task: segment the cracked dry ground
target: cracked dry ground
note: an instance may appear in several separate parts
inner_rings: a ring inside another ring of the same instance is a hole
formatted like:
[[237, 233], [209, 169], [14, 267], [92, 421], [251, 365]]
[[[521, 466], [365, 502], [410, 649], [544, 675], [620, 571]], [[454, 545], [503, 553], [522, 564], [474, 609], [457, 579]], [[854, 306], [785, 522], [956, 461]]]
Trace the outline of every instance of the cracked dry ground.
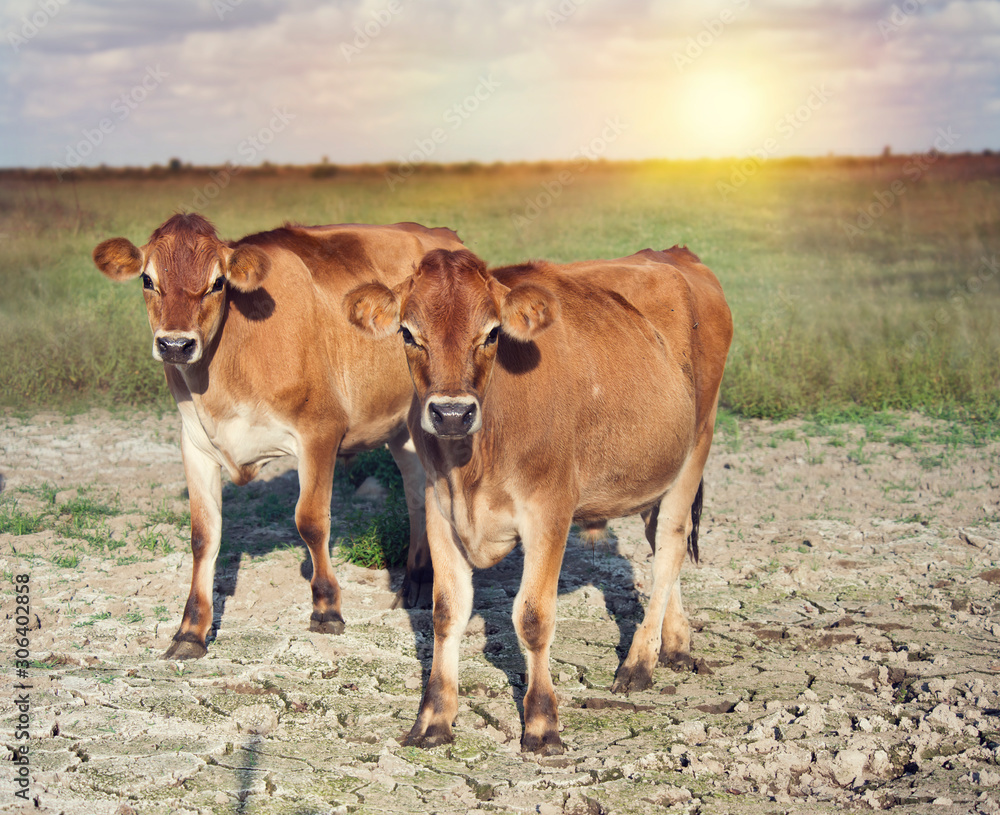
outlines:
[[[217, 636], [206, 659], [184, 664], [159, 660], [178, 622], [190, 578], [177, 421], [173, 416], [91, 414], [0, 418], [0, 514], [36, 517], [33, 533], [0, 535], [6, 666], [12, 666], [15, 647], [11, 574], [29, 574], [32, 593], [30, 787], [33, 813], [330, 813], [334, 812], [817, 813], [893, 808], [906, 813], [1000, 813], [1000, 571], [1000, 444], [977, 443], [968, 430], [905, 415], [865, 425], [724, 422], [708, 465], [700, 565], [687, 564], [682, 579], [694, 629], [694, 671], [657, 670], [653, 689], [623, 699], [607, 691], [650, 589], [650, 558], [637, 518], [613, 522], [610, 541], [591, 550], [572, 536], [561, 580], [552, 668], [560, 701], [566, 755], [541, 760], [518, 753], [524, 662], [509, 619], [521, 563], [517, 554], [477, 577], [474, 615], [462, 647], [461, 706], [453, 744], [423, 751], [398, 744], [416, 713], [432, 642], [430, 612], [391, 608], [401, 575], [340, 565], [347, 631], [338, 637], [310, 633], [306, 556], [291, 521], [297, 479], [289, 461], [268, 465], [261, 480], [242, 488], [225, 487], [225, 540], [216, 581]], [[16, 712], [8, 701], [0, 708], [0, 735], [10, 760]], [[0, 774], [0, 810], [17, 810], [11, 763]], [[365, 507], [342, 486], [333, 502], [335, 521]], [[4, 670], [4, 699], [13, 701], [13, 671]]]

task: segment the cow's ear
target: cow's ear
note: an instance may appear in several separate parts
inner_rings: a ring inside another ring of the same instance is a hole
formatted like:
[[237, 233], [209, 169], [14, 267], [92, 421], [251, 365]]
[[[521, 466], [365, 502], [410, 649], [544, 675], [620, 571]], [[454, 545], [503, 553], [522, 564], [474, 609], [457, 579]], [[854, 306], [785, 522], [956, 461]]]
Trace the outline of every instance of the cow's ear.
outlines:
[[522, 342], [530, 341], [556, 321], [560, 313], [559, 303], [549, 291], [544, 288], [528, 283], [512, 287], [503, 298], [501, 305], [501, 317], [502, 331], [513, 338]]
[[400, 303], [398, 293], [378, 282], [370, 282], [356, 287], [345, 295], [342, 305], [345, 315], [352, 325], [364, 332], [379, 337], [386, 337], [399, 330], [400, 320]]
[[231, 285], [240, 292], [248, 293], [260, 288], [270, 271], [271, 267], [271, 261], [268, 255], [258, 247], [251, 245], [243, 245], [231, 250], [227, 247], [222, 250], [225, 276]]
[[143, 266], [143, 252], [126, 238], [119, 237], [103, 241], [93, 250], [93, 260], [98, 269], [110, 279], [119, 282], [135, 278], [141, 273]]

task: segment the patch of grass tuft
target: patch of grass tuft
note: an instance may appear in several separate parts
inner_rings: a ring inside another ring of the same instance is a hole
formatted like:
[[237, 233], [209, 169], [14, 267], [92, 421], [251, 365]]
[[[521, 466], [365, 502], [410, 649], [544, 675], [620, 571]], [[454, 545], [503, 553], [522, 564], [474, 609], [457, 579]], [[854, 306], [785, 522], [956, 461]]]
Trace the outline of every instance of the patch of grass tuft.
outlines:
[[52, 557], [51, 561], [53, 564], [62, 568], [76, 568], [80, 562], [80, 557], [75, 549], [67, 553], [61, 553]]
[[173, 545], [163, 537], [155, 533], [153, 527], [147, 527], [138, 534], [137, 541], [138, 549], [149, 552], [152, 556], [159, 552], [163, 554], [169, 554], [174, 551]]
[[92, 626], [97, 622], [103, 620], [108, 619], [112, 616], [110, 612], [102, 612], [92, 615], [87, 619], [73, 624], [74, 628], [88, 627]]
[[179, 512], [169, 509], [165, 499], [164, 499], [156, 510], [149, 515], [148, 520], [150, 524], [154, 526], [161, 523], [176, 526], [180, 528], [189, 527], [191, 522], [190, 511], [188, 510]]
[[384, 507], [372, 516], [357, 509], [348, 516], [348, 532], [339, 544], [345, 559], [349, 562], [366, 568], [383, 569], [406, 565], [410, 533], [407, 506], [401, 490], [390, 489]]
[[355, 488], [359, 487], [368, 477], [373, 476], [388, 490], [398, 489], [401, 493], [403, 489], [402, 477], [389, 451], [383, 447], [374, 450], [363, 452], [354, 457], [346, 469], [346, 480]]
[[18, 508], [18, 503], [15, 499], [5, 498], [0, 498], [0, 532], [17, 536], [31, 534], [43, 528], [43, 515], [24, 512]]

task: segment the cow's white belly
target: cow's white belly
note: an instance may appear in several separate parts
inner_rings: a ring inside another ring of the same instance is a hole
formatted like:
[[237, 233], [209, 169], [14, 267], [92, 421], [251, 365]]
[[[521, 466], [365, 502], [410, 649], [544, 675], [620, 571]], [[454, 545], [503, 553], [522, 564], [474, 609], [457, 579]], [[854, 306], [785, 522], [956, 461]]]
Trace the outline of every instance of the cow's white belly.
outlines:
[[186, 401], [178, 404], [185, 430], [197, 448], [227, 470], [234, 481], [241, 484], [253, 477], [259, 467], [271, 460], [287, 455], [299, 456], [300, 451], [299, 438], [294, 428], [279, 421], [261, 406], [234, 405], [227, 416], [221, 418], [205, 414], [197, 410], [192, 401]]

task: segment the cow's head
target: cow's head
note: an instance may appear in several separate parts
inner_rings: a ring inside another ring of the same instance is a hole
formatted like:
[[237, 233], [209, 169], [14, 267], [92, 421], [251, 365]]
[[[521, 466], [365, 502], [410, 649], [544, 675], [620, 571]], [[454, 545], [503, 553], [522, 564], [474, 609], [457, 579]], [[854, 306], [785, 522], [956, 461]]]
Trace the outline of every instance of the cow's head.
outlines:
[[264, 252], [252, 245], [231, 248], [218, 239], [214, 227], [202, 216], [195, 214], [179, 214], [172, 217], [155, 231], [146, 245], [139, 249], [126, 238], [113, 238], [98, 245], [93, 253], [94, 261], [100, 271], [112, 280], [123, 281], [140, 277], [153, 339], [152, 354], [155, 359], [178, 365], [198, 363], [218, 331], [225, 312], [227, 286], [242, 292], [250, 292], [260, 287], [270, 268], [270, 260]]
[[358, 328], [378, 337], [400, 332], [421, 409], [421, 427], [428, 433], [443, 439], [460, 439], [478, 431], [482, 425], [482, 401], [490, 379], [502, 334], [519, 342], [529, 342], [558, 318], [558, 302], [547, 290], [527, 282], [508, 288], [489, 274], [484, 263], [467, 249], [455, 252], [438, 249], [426, 254], [415, 274], [392, 290], [379, 283], [366, 283], [345, 295], [344, 308], [349, 320]]

